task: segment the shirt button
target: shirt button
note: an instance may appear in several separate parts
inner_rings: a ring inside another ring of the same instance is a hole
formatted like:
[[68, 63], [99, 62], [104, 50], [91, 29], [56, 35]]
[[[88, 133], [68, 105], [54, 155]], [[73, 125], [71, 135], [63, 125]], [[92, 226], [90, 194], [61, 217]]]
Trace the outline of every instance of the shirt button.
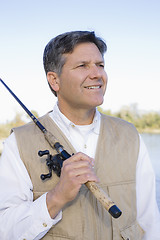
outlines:
[[44, 225], [42, 226], [47, 227], [47, 224], [45, 223], [42, 224]]
[[87, 147], [86, 143], [84, 146], [85, 150]]

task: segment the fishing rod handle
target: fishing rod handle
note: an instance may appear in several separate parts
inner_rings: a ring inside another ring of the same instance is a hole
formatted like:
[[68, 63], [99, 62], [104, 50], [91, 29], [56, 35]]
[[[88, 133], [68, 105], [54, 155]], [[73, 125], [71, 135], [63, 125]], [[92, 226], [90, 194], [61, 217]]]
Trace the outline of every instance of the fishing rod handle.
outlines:
[[93, 194], [96, 198], [102, 205], [111, 215], [112, 217], [116, 218], [120, 217], [122, 213], [121, 211], [115, 204], [111, 199], [97, 183], [92, 181], [89, 181], [86, 183], [85, 184], [87, 187]]

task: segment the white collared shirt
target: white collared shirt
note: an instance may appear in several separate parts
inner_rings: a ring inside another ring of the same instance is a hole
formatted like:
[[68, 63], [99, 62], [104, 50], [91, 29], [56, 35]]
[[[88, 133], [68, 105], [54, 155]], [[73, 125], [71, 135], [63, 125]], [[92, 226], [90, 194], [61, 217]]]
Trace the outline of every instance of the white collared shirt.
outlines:
[[[20, 157], [14, 133], [12, 133], [5, 142], [4, 146], [4, 150], [0, 160], [0, 239], [5, 240], [24, 240], [22, 239], [31, 240], [37, 240], [42, 238], [53, 225], [58, 223], [62, 217], [62, 212], [59, 213], [55, 219], [51, 219], [46, 204], [46, 193], [33, 202], [33, 191], [32, 193], [33, 186], [28, 173]], [[136, 176], [137, 213], [137, 220], [141, 226], [146, 232], [144, 240], [156, 240], [160, 239], [160, 218], [155, 195], [155, 175], [145, 146], [140, 136], [140, 150], [137, 163]], [[100, 127], [100, 115], [97, 110], [92, 124], [87, 126], [78, 126], [69, 121], [58, 109], [57, 105], [55, 105], [54, 110], [49, 115], [52, 119], [60, 128], [69, 140], [77, 152], [81, 151], [92, 157], [95, 157], [96, 148]]]
[[96, 150], [96, 147], [100, 130], [100, 122], [101, 116], [97, 109], [96, 110], [94, 118], [92, 124], [88, 125], [76, 125], [73, 123], [68, 119], [60, 112], [58, 107], [56, 103], [52, 112], [50, 112], [49, 116], [51, 117], [68, 139], [73, 146], [77, 152], [82, 152], [93, 158], [94, 158]]

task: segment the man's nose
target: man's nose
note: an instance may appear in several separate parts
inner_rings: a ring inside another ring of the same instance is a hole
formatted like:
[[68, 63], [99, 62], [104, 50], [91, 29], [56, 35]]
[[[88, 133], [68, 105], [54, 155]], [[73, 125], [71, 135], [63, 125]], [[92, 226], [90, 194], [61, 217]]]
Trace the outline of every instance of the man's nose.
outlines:
[[100, 67], [96, 65], [94, 65], [90, 68], [90, 72], [89, 77], [92, 79], [98, 78], [97, 79], [101, 78], [101, 76], [102, 76]]

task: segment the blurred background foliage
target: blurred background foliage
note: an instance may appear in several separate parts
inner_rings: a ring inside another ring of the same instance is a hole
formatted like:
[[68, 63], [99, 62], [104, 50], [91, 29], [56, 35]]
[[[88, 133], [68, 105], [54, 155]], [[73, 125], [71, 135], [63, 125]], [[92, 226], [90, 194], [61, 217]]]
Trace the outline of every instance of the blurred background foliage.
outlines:
[[[102, 113], [111, 116], [120, 118], [125, 120], [134, 124], [137, 129], [139, 133], [159, 133], [160, 135], [160, 113], [156, 112], [143, 112], [138, 110], [137, 104], [133, 104], [131, 105], [122, 107], [119, 111], [112, 113], [111, 110], [105, 110], [98, 106], [98, 110]], [[31, 120], [29, 116], [24, 114], [16, 113], [14, 119], [5, 123], [0, 124], [0, 156], [2, 151], [3, 146], [2, 142], [8, 137], [10, 133], [12, 128], [20, 126], [25, 124]], [[37, 118], [39, 117], [37, 112], [33, 110], [32, 111], [33, 115]]]
[[139, 111], [137, 105], [138, 104], [133, 104], [130, 106], [125, 106], [120, 109], [120, 111], [113, 113], [110, 110], [106, 111], [101, 108], [102, 107], [97, 107], [100, 112], [105, 114], [123, 119], [134, 124], [137, 129], [139, 133], [160, 133], [160, 113], [156, 112], [149, 112]]
[[[137, 129], [140, 133], [146, 132], [147, 133], [160, 133], [160, 113], [156, 112], [140, 112], [138, 109], [137, 104], [133, 104], [131, 105], [122, 107], [119, 111], [112, 113], [111, 110], [105, 110], [100, 107], [98, 107], [98, 109], [101, 113], [123, 119], [134, 124]], [[7, 122], [2, 124], [0, 124], [0, 139], [5, 138], [9, 135], [12, 128], [20, 126], [25, 124], [30, 121], [31, 121], [30, 117], [19, 113], [16, 113], [16, 114], [13, 120]], [[38, 118], [39, 117], [37, 112], [33, 110], [32, 111], [33, 115]]]
[[[8, 121], [5, 123], [0, 124], [0, 139], [5, 138], [8, 136], [9, 136], [11, 129], [15, 127], [21, 126], [25, 124], [30, 121], [31, 121], [30, 117], [28, 115], [24, 115], [20, 113], [16, 113], [16, 114], [13, 120], [9, 121]], [[31, 111], [36, 118], [38, 118], [38, 114], [35, 110]]]

